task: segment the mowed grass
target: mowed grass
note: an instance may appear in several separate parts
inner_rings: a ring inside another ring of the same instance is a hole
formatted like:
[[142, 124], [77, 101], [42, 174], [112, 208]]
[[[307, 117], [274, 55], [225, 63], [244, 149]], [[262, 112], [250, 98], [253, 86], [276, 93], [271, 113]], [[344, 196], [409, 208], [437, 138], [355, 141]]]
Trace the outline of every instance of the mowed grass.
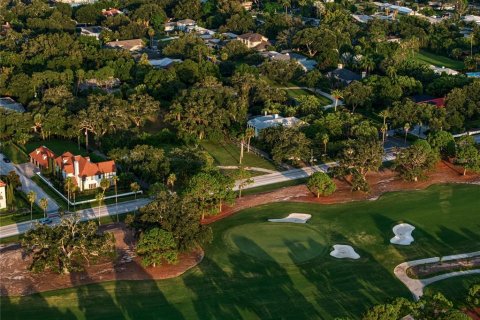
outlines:
[[[240, 147], [232, 143], [227, 141], [223, 142], [217, 142], [205, 141], [200, 144], [214, 159], [217, 165], [226, 166], [239, 166]], [[242, 163], [243, 165], [253, 167], [258, 167], [272, 170], [276, 170], [275, 165], [269, 161], [261, 157], [256, 155], [252, 152], [248, 153], [245, 145], [244, 151], [244, 155]]]
[[[399, 296], [411, 298], [409, 291], [392, 275], [394, 266], [407, 260], [479, 250], [480, 222], [478, 214], [480, 187], [471, 185], [442, 185], [419, 191], [389, 193], [377, 200], [334, 205], [324, 205], [286, 202], [264, 205], [248, 209], [213, 224], [214, 242], [205, 248], [206, 256], [200, 264], [179, 277], [160, 281], [121, 281], [83, 286], [22, 297], [2, 297], [1, 318], [10, 319], [279, 319], [333, 319], [338, 316], [356, 319], [371, 306]], [[282, 234], [276, 233], [274, 244], [268, 232], [249, 231], [238, 245], [231, 245], [231, 230], [241, 238], [237, 228], [253, 226], [265, 226], [267, 218], [279, 218], [293, 212], [312, 214], [312, 219], [302, 227], [310, 231], [301, 239], [298, 232]], [[417, 227], [413, 233], [415, 241], [411, 246], [402, 247], [389, 244], [393, 226], [400, 222], [408, 222]], [[339, 260], [329, 256], [330, 246], [337, 243], [352, 245], [361, 256], [360, 260]], [[319, 253], [302, 259], [300, 264], [290, 263], [283, 258], [316, 246]], [[449, 290], [448, 285], [438, 288]], [[274, 255], [268, 250], [277, 250]]]
[[464, 69], [465, 67], [463, 62], [458, 60], [454, 60], [447, 57], [421, 50], [415, 54], [414, 59], [418, 61], [437, 66], [438, 67], [444, 67], [449, 68], [460, 71]]
[[[10, 159], [13, 163], [18, 164], [29, 162], [29, 158], [28, 157], [23, 150], [22, 151], [19, 147], [12, 143], [2, 143], [2, 145], [0, 148], [0, 152]], [[3, 161], [3, 159], [0, 159], [0, 161], [4, 162]]]
[[322, 106], [330, 105], [332, 102], [324, 96], [315, 94], [307, 90], [303, 89], [286, 89], [285, 91], [287, 92], [288, 96], [289, 96], [294, 99], [297, 99], [302, 96], [309, 95], [313, 95], [317, 98], [319, 99], [321, 107]]

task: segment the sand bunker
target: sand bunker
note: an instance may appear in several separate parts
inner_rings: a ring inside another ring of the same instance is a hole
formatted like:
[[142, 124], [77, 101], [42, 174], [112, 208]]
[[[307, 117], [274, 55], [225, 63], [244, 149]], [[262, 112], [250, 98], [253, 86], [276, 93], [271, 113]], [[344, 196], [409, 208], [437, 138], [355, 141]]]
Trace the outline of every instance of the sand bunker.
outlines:
[[298, 213], [292, 213], [287, 216], [287, 217], [280, 219], [268, 219], [269, 222], [278, 222], [297, 223], [306, 223], [311, 217], [311, 215], [310, 214]]
[[390, 241], [390, 243], [400, 245], [410, 245], [414, 240], [411, 234], [415, 227], [409, 224], [405, 223], [401, 223], [393, 227], [393, 231], [395, 235]]
[[347, 245], [339, 245], [337, 244], [333, 246], [334, 250], [330, 253], [331, 256], [342, 259], [344, 258], [359, 259], [360, 257], [351, 246]]

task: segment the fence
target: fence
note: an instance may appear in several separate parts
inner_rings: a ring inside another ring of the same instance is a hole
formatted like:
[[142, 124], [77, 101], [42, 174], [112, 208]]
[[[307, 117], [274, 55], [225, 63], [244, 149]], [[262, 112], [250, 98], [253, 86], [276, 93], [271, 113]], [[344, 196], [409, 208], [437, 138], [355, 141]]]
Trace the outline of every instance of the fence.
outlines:
[[[80, 201], [73, 202], [68, 199], [65, 195], [55, 188], [54, 186], [49, 180], [42, 176], [40, 172], [37, 172], [38, 177], [44, 182], [67, 203], [72, 206], [88, 203], [94, 202], [98, 200], [92, 199]], [[124, 197], [137, 194], [143, 194], [143, 190], [141, 190], [137, 192], [131, 192], [123, 193], [116, 195], [107, 196], [102, 200], [106, 200], [108, 199]]]

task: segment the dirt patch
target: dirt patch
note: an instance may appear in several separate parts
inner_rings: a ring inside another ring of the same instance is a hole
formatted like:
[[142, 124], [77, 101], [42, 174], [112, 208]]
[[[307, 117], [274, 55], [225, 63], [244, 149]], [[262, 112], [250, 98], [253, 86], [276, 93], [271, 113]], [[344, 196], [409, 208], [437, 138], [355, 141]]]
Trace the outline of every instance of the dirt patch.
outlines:
[[297, 202], [307, 202], [327, 204], [341, 203], [353, 201], [366, 200], [375, 200], [384, 193], [393, 191], [412, 190], [424, 189], [434, 184], [449, 183], [469, 183], [480, 184], [480, 174], [470, 174], [463, 176], [463, 168], [455, 166], [450, 163], [442, 161], [437, 165], [435, 170], [430, 174], [428, 180], [415, 182], [407, 182], [402, 180], [395, 171], [385, 169], [378, 172], [370, 173], [366, 176], [371, 188], [371, 193], [355, 192], [351, 192], [351, 185], [345, 181], [336, 179], [334, 180], [337, 186], [336, 192], [330, 196], [317, 198], [311, 193], [305, 185], [301, 185], [282, 188], [271, 192], [245, 196], [237, 200], [234, 206], [230, 207], [225, 206], [223, 211], [219, 215], [206, 218], [202, 223], [207, 224], [220, 220], [237, 212], [245, 209], [268, 203], [284, 201]]
[[423, 279], [435, 276], [442, 274], [451, 272], [467, 270], [476, 269], [480, 268], [480, 256], [468, 258], [449, 261], [432, 263], [423, 265], [419, 265], [413, 266], [407, 269], [407, 274], [410, 278], [419, 279]]
[[133, 233], [121, 222], [100, 227], [102, 231], [114, 233], [115, 239], [115, 248], [117, 255], [115, 261], [104, 261], [88, 267], [84, 272], [75, 272], [68, 275], [59, 275], [53, 272], [33, 273], [26, 270], [30, 263], [30, 258], [24, 256], [18, 244], [7, 246], [0, 249], [0, 295], [4, 296], [8, 295], [13, 296], [28, 295], [33, 293], [59, 289], [93, 283], [116, 280], [150, 280], [172, 278], [182, 274], [199, 263], [204, 255], [203, 250], [199, 249], [189, 253], [179, 255], [179, 263], [175, 265], [164, 265], [157, 267], [143, 267], [139, 258], [135, 254]]

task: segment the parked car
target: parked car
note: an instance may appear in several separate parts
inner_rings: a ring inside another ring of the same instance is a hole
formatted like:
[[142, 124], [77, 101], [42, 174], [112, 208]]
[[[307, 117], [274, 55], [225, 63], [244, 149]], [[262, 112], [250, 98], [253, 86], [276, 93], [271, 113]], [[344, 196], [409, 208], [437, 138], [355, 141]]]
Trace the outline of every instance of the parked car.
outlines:
[[39, 223], [43, 225], [49, 225], [54, 221], [50, 218], [41, 218], [43, 219], [39, 219]]

